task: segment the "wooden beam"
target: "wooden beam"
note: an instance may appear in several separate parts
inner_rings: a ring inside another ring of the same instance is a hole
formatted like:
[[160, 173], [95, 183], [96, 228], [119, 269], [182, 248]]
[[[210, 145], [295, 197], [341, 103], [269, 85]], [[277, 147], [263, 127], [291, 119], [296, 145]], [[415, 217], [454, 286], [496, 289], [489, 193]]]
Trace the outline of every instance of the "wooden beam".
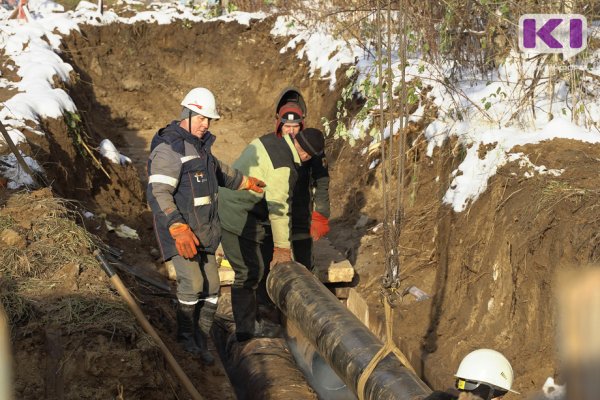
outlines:
[[355, 272], [353, 267], [349, 261], [335, 248], [327, 238], [322, 238], [313, 243], [314, 263], [314, 273], [321, 282], [326, 283], [345, 283], [352, 282]]

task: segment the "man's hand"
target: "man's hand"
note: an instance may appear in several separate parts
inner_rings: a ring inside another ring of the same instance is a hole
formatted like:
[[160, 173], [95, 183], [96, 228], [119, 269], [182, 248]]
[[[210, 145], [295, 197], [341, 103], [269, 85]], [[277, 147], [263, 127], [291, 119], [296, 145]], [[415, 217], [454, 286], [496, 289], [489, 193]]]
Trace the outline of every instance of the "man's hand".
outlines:
[[315, 241], [319, 240], [320, 238], [324, 236], [330, 231], [328, 219], [317, 211], [313, 211], [310, 232], [312, 238]]
[[189, 226], [189, 225], [181, 223], [175, 223], [169, 227], [169, 231], [175, 242], [177, 250], [180, 256], [189, 259], [193, 258], [197, 253], [197, 248], [200, 244], [200, 242]]
[[262, 181], [254, 177], [248, 176], [249, 177], [244, 176], [244, 177], [241, 184], [240, 185], [239, 190], [249, 190], [253, 191], [257, 193], [263, 193], [263, 189], [262, 188], [266, 187], [266, 184]]
[[270, 264], [270, 268], [273, 268], [276, 264], [286, 262], [292, 261], [291, 254], [291, 249], [289, 248], [281, 248], [275, 247], [273, 253], [273, 258]]

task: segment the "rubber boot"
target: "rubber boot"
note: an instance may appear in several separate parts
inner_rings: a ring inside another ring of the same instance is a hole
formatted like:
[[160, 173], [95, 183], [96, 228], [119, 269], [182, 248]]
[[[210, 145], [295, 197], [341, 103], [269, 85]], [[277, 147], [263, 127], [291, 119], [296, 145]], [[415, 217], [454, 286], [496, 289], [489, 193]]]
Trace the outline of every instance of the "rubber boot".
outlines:
[[265, 319], [272, 323], [276, 324], [280, 324], [280, 313], [278, 309], [274, 303], [270, 298], [267, 291], [266, 286], [267, 273], [270, 271], [267, 269], [264, 277], [259, 283], [256, 291], [257, 307], [257, 320], [261, 321]]
[[283, 337], [283, 330], [280, 324], [275, 323], [263, 318], [255, 323], [255, 328], [254, 337], [259, 338], [279, 338]]
[[185, 351], [196, 355], [200, 354], [200, 349], [197, 345], [194, 339], [194, 335], [196, 328], [195, 317], [194, 313], [195, 305], [189, 305], [181, 303], [178, 303], [177, 314], [176, 312], [177, 320], [177, 340]]
[[238, 342], [243, 342], [254, 338], [255, 325], [257, 309], [256, 298], [256, 292], [252, 289], [231, 287], [231, 295], [232, 309], [236, 326], [236, 338]]
[[208, 340], [212, 326], [217, 305], [213, 303], [205, 301], [200, 301], [196, 306], [197, 324], [197, 328], [195, 337], [196, 343], [200, 350], [200, 356], [202, 363], [209, 366], [215, 364], [215, 359], [208, 348]]

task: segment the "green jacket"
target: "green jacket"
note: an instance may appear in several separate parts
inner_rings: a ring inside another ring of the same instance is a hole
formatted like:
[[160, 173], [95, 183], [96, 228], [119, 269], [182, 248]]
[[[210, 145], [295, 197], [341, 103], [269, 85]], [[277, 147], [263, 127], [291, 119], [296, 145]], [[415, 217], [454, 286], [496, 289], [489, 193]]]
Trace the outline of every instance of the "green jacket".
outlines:
[[287, 134], [284, 140], [272, 134], [268, 134], [254, 140], [247, 146], [233, 166], [246, 176], [252, 176], [266, 182], [263, 195], [248, 191], [235, 191], [227, 189], [219, 189], [219, 215], [223, 229], [253, 241], [260, 242], [266, 237], [266, 227], [270, 225], [275, 247], [290, 248], [292, 199], [301, 162], [291, 138]]

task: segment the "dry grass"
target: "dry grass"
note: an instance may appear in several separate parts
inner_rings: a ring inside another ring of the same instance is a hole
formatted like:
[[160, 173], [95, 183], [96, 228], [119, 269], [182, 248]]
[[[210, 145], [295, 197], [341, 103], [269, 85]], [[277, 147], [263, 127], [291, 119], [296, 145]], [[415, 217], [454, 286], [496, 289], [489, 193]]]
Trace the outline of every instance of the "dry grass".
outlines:
[[47, 307], [47, 312], [41, 320], [46, 324], [54, 324], [59, 325], [69, 334], [85, 331], [103, 331], [112, 334], [118, 331], [122, 335], [130, 337], [139, 336], [141, 332], [138, 325], [132, 322], [132, 317], [125, 303], [118, 301], [118, 299], [100, 301], [96, 298], [70, 297], [59, 299]]
[[[97, 263], [91, 254], [96, 239], [74, 221], [76, 214], [68, 209], [68, 201], [52, 197], [34, 198], [24, 198], [28, 194], [19, 194], [9, 201], [8, 209], [16, 211], [22, 218], [31, 218], [31, 228], [27, 229], [20, 225], [16, 224], [14, 217], [10, 215], [0, 215], [0, 230], [10, 228], [25, 236], [29, 244], [24, 248], [9, 247], [0, 252], [0, 272], [13, 277], [34, 277], [41, 278], [55, 271], [63, 265], [73, 262], [80, 264], [82, 268], [96, 266]], [[24, 210], [14, 210], [11, 204], [22, 204], [29, 209], [35, 218], [24, 214]]]
[[7, 215], [0, 215], [0, 231], [1, 233], [4, 229], [9, 228], [14, 225], [14, 221], [12, 217]]
[[551, 181], [542, 190], [540, 200], [538, 204], [538, 211], [542, 209], [550, 209], [554, 207], [559, 203], [565, 200], [569, 200], [577, 203], [584, 199], [585, 197], [593, 194], [597, 196], [597, 192], [581, 188], [573, 188], [567, 182]]
[[[14, 194], [0, 213], [0, 232], [8, 227], [26, 239], [26, 246], [7, 246], [0, 242], [0, 301], [4, 306], [12, 326], [32, 323], [46, 325], [57, 325], [68, 334], [86, 331], [93, 331], [139, 339], [145, 336], [124, 302], [111, 290], [107, 281], [101, 279], [103, 272], [91, 252], [100, 241], [75, 222], [80, 216], [70, 208], [71, 204], [66, 200], [52, 197], [48, 192], [39, 192]], [[56, 276], [57, 272], [69, 264], [77, 264], [79, 273], [73, 272], [68, 278]]]
[[18, 295], [14, 287], [14, 282], [8, 280], [3, 277], [0, 277], [0, 304], [3, 305], [9, 320], [13, 324], [19, 323], [28, 319], [33, 312], [31, 304], [22, 297]]

